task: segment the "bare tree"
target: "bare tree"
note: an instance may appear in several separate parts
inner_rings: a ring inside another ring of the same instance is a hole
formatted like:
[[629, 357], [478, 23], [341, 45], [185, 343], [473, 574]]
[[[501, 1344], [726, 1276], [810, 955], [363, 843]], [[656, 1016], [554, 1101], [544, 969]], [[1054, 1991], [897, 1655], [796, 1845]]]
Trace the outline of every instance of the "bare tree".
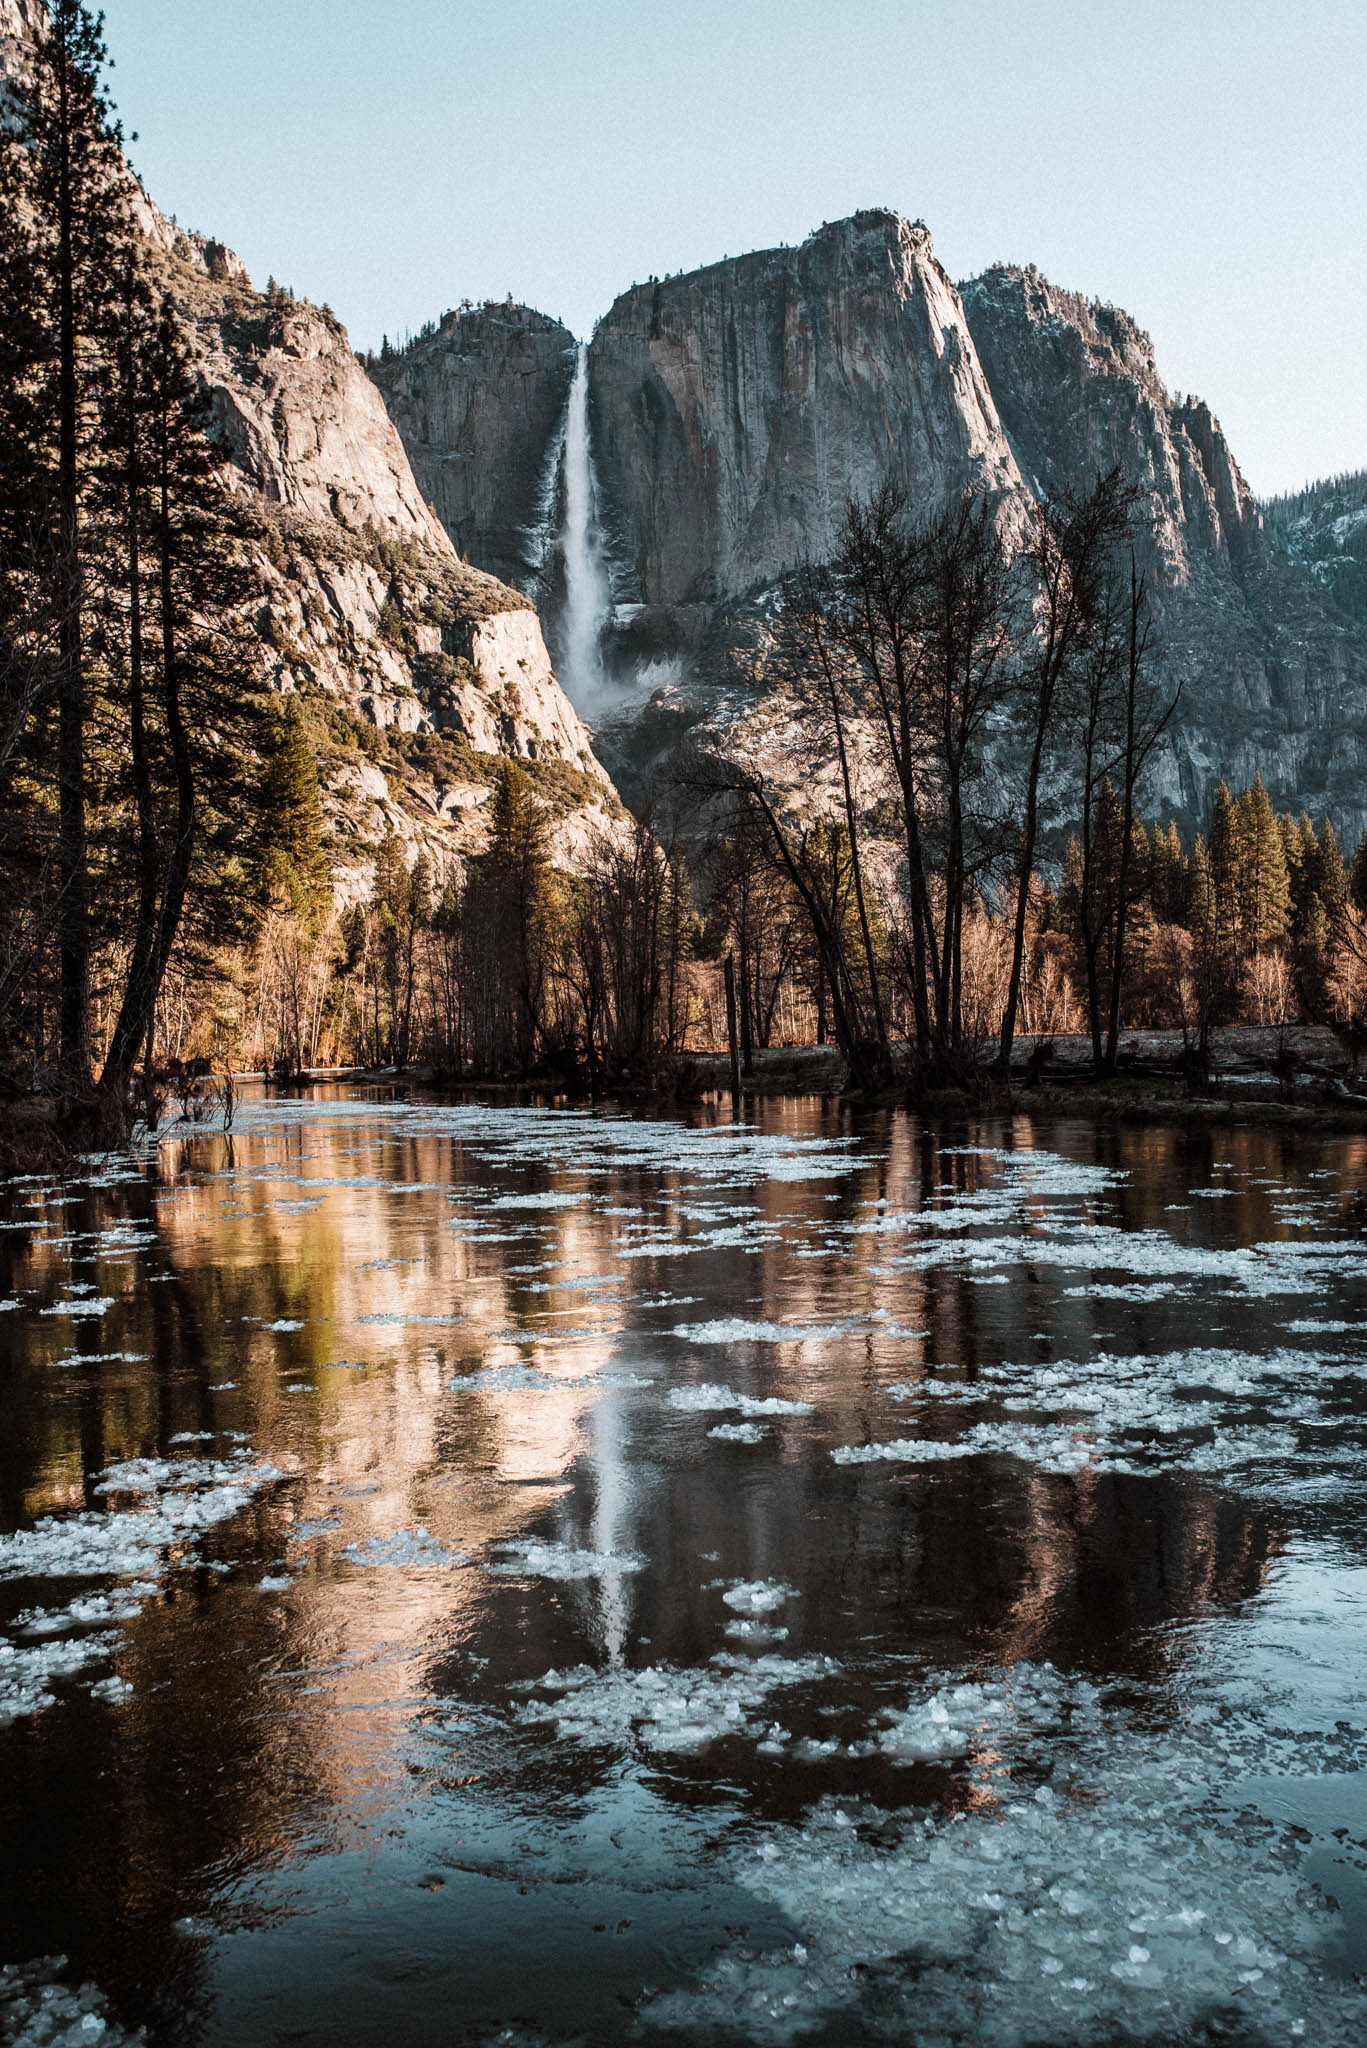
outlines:
[[1128, 534], [1136, 493], [1123, 479], [1118, 466], [1100, 478], [1087, 496], [1048, 501], [1037, 506], [1026, 557], [1035, 581], [1035, 628], [1030, 648], [1018, 671], [1018, 714], [1025, 761], [1021, 795], [1022, 819], [1017, 851], [1015, 921], [1011, 972], [1001, 1030], [999, 1064], [1003, 1076], [1009, 1069], [1024, 972], [1029, 901], [1038, 848], [1042, 783], [1070, 703], [1077, 693], [1107, 613], [1106, 599], [1115, 553]]

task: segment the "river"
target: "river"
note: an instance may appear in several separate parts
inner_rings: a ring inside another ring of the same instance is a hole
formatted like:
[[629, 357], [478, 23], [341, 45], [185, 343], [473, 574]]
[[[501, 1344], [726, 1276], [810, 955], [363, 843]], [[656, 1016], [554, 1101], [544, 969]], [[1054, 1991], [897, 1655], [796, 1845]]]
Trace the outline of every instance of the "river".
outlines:
[[329, 1091], [244, 1102], [231, 1137], [207, 1129], [0, 1193], [0, 2036], [12, 2042], [255, 2048], [263, 2044], [894, 2043], [1110, 2048], [1121, 2042], [1357, 2043], [1367, 1956], [1367, 1142], [1362, 1137], [993, 1120], [941, 1125], [809, 1099], [704, 1108], [688, 1119]]

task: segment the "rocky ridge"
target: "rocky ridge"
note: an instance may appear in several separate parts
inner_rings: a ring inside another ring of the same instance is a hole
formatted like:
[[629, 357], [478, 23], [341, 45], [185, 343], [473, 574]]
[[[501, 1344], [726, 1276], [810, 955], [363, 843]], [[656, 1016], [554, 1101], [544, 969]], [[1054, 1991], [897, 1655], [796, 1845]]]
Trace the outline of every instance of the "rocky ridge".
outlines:
[[1024, 491], [954, 287], [935, 258], [928, 230], [885, 212], [865, 212], [821, 229], [800, 246], [740, 257], [688, 275], [632, 288], [600, 320], [589, 351], [594, 445], [619, 596], [651, 607], [709, 603], [770, 583], [803, 559], [829, 556], [847, 496], [872, 490], [888, 471], [903, 477], [916, 503], [931, 511], [967, 487], [1015, 497]]
[[[1017, 527], [1039, 496], [1084, 490], [1116, 462], [1139, 491], [1148, 518], [1158, 660], [1167, 683], [1184, 682], [1182, 707], [1148, 790], [1150, 804], [1202, 821], [1218, 777], [1245, 782], [1259, 769], [1282, 804], [1331, 811], [1346, 834], [1367, 825], [1367, 625], [1342, 603], [1344, 549], [1331, 543], [1339, 580], [1279, 526], [1270, 532], [1209, 405], [1167, 391], [1149, 338], [1124, 310], [1057, 288], [1032, 267], [999, 266], [956, 288], [936, 258], [925, 224], [873, 209], [821, 228], [799, 247], [769, 250], [631, 288], [599, 322], [590, 349], [592, 447], [616, 607], [605, 633], [609, 660], [625, 678], [667, 660], [672, 681], [648, 703], [640, 691], [598, 736], [615, 773], [629, 776], [685, 725], [719, 711], [729, 642], [762, 615], [784, 571], [830, 552], [843, 501], [894, 473], [923, 514], [969, 486], [994, 493], [1002, 523]], [[480, 418], [480, 459], [499, 467], [498, 408]], [[463, 344], [462, 380], [497, 390], [500, 356], [483, 373]], [[405, 405], [416, 408], [428, 367], [416, 354], [408, 366]], [[560, 389], [542, 376], [539, 417], [554, 418]], [[537, 472], [522, 437], [516, 465], [524, 481]], [[558, 421], [542, 457], [553, 461]]]
[[[213, 238], [184, 231], [138, 185], [131, 206], [155, 267], [192, 333], [261, 593], [258, 619], [264, 668], [273, 688], [308, 699], [324, 730], [325, 809], [335, 840], [340, 891], [354, 895], [366, 886], [368, 845], [389, 830], [439, 857], [467, 852], [483, 839], [479, 816], [499, 757], [522, 759], [550, 796], [557, 849], [568, 859], [593, 827], [621, 810], [586, 729], [555, 678], [536, 611], [525, 595], [463, 561], [421, 488], [384, 402], [333, 314], [280, 291], [258, 292], [236, 254]], [[32, 37], [46, 27], [42, 0], [0, 0], [0, 63], [6, 77], [23, 77]]]
[[[232, 468], [263, 593], [259, 620], [267, 672], [277, 690], [335, 699], [357, 728], [325, 787], [325, 809], [339, 843], [363, 846], [388, 830], [438, 856], [466, 853], [481, 840], [478, 811], [487, 793], [489, 758], [508, 755], [552, 774], [558, 850], [569, 857], [583, 832], [574, 817], [585, 805], [602, 820], [616, 813], [615, 794], [594, 755], [590, 735], [555, 678], [536, 611], [522, 594], [463, 561], [423, 496], [383, 402], [332, 314], [281, 294], [257, 294], [230, 263], [187, 262], [176, 250], [166, 259], [175, 295], [199, 343], [201, 366]], [[456, 745], [430, 753], [427, 773], [414, 772], [406, 737], [443, 736]], [[388, 735], [386, 747], [352, 759], [368, 726]], [[338, 855], [356, 889], [364, 885], [365, 863]]]
[[962, 286], [962, 299], [973, 337], [1022, 472], [1040, 495], [1084, 490], [1098, 473], [1117, 463], [1139, 492], [1151, 541], [1144, 566], [1151, 572], [1158, 656], [1168, 683], [1184, 680], [1183, 704], [1148, 796], [1202, 820], [1218, 779], [1244, 784], [1259, 770], [1281, 803], [1330, 813], [1353, 835], [1367, 823], [1361, 772], [1367, 760], [1367, 638], [1286, 551], [1270, 544], [1262, 515], [1211, 410], [1203, 401], [1169, 393], [1158, 372], [1150, 339], [1124, 311], [1059, 289], [1033, 269], [1001, 266]]

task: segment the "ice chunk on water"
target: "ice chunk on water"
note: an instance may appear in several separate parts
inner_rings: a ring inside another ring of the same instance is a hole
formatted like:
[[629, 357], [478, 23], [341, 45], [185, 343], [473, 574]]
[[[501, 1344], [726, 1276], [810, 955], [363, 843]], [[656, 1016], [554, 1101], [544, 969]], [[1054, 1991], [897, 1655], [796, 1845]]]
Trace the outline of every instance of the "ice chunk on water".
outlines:
[[116, 1634], [104, 1634], [22, 1648], [0, 1640], [0, 1723], [35, 1713], [54, 1703], [53, 1682], [78, 1675], [94, 1664], [108, 1661], [120, 1639]]
[[560, 1542], [526, 1541], [496, 1545], [499, 1555], [484, 1568], [491, 1573], [502, 1576], [535, 1576], [558, 1580], [573, 1580], [610, 1577], [622, 1573], [634, 1574], [645, 1569], [648, 1560], [637, 1552], [605, 1553]]
[[790, 1921], [797, 1943], [762, 1955], [738, 1945], [703, 1973], [696, 1987], [652, 2000], [643, 2013], [647, 2026], [672, 2026], [691, 2039], [742, 2022], [747, 2039], [785, 2042], [818, 2028], [831, 2038], [904, 2040], [992, 2048], [1047, 2041], [1055, 2048], [1093, 2048], [1098, 2041], [1172, 2042], [1207, 2037], [1314, 2040], [1325, 2048], [1349, 2048], [1361, 2038], [1360, 1987], [1324, 1968], [1324, 1946], [1334, 1915], [1300, 1880], [1300, 1854], [1284, 1829], [1221, 1797], [1211, 1766], [1276, 1751], [1267, 1730], [1215, 1699], [1220, 1739], [1112, 1704], [1088, 1681], [1025, 1665], [982, 1681], [947, 1680], [886, 1718], [876, 1746], [895, 1755], [897, 1742], [948, 1759], [980, 1728], [988, 1740], [972, 1806], [893, 1811], [826, 1801], [795, 1826], [768, 1830], [759, 1844], [738, 1842], [728, 1866], [732, 1878]]
[[[411, 1530], [400, 1530], [387, 1535], [374, 1535], [345, 1547], [339, 1553], [340, 1558], [352, 1564], [379, 1569], [411, 1569], [423, 1567], [451, 1568], [468, 1564], [470, 1560], [465, 1554], [451, 1549], [421, 1526]], [[263, 1581], [263, 1588], [273, 1582]]]
[[[128, 1491], [153, 1496], [137, 1508], [114, 1512], [46, 1516], [30, 1529], [0, 1534], [0, 1579], [122, 1576], [147, 1579], [159, 1574], [163, 1554], [238, 1513], [258, 1488], [284, 1476], [271, 1466], [244, 1458], [239, 1461], [177, 1461], [139, 1460], [109, 1470], [110, 1491]], [[194, 1478], [185, 1478], [187, 1463], [195, 1465]]]
[[66, 1957], [47, 1957], [25, 1966], [7, 1965], [0, 1967], [0, 2036], [14, 2048], [141, 2048], [146, 2036], [142, 2030], [127, 2032], [110, 2017], [104, 1996], [89, 1982], [73, 1989], [60, 1981]]
[[676, 1325], [671, 1333], [674, 1337], [698, 1344], [732, 1344], [745, 1342], [776, 1344], [826, 1341], [847, 1336], [856, 1325], [844, 1321], [817, 1325], [791, 1325], [765, 1320], [751, 1320], [733, 1317], [689, 1324]]
[[553, 1695], [548, 1699], [533, 1699], [519, 1711], [521, 1721], [553, 1723], [559, 1736], [591, 1744], [640, 1745], [652, 1751], [694, 1753], [725, 1737], [743, 1735], [757, 1741], [766, 1737], [766, 1724], [753, 1721], [755, 1711], [778, 1691], [804, 1685], [837, 1674], [840, 1667], [826, 1656], [791, 1659], [772, 1654], [753, 1657], [721, 1655], [701, 1669], [661, 1666], [632, 1671], [619, 1668], [598, 1672], [584, 1666], [563, 1674], [551, 1672], [529, 1689]]
[[697, 1384], [672, 1388], [667, 1396], [670, 1406], [685, 1412], [719, 1412], [736, 1411], [748, 1418], [769, 1415], [795, 1415], [812, 1413], [812, 1403], [777, 1397], [761, 1397], [739, 1394], [728, 1386], [715, 1383]]
[[798, 1597], [798, 1590], [779, 1581], [735, 1581], [722, 1595], [726, 1605], [743, 1614], [757, 1616], [775, 1612], [790, 1600]]

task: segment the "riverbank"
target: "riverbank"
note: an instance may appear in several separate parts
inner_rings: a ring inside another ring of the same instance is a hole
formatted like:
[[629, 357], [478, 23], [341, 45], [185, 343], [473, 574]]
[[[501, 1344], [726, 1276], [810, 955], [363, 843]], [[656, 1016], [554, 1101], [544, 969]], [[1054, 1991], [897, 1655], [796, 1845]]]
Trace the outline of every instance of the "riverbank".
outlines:
[[[989, 1041], [980, 1054], [982, 1078], [974, 1085], [933, 1090], [911, 1099], [904, 1083], [887, 1098], [927, 1112], [1013, 1109], [1039, 1115], [1065, 1115], [1129, 1121], [1226, 1124], [1255, 1121], [1329, 1130], [1367, 1128], [1367, 1082], [1358, 1082], [1352, 1059], [1331, 1030], [1320, 1026], [1262, 1027], [1238, 1026], [1212, 1032], [1207, 1073], [1188, 1058], [1180, 1031], [1138, 1031], [1123, 1038], [1118, 1073], [1099, 1078], [1092, 1071], [1090, 1041], [1082, 1035], [1016, 1039], [1015, 1075], [1009, 1089], [990, 1076], [995, 1046]], [[845, 1080], [845, 1064], [834, 1046], [757, 1050], [751, 1074], [742, 1076], [743, 1093], [759, 1096], [841, 1093]], [[690, 1055], [697, 1079], [709, 1092], [730, 1090], [730, 1063], [725, 1053]], [[1043, 1052], [1037, 1081], [1022, 1078], [1038, 1048]]]
[[[1238, 1027], [1212, 1031], [1208, 1067], [1203, 1072], [1185, 1051], [1180, 1031], [1135, 1032], [1123, 1039], [1118, 1073], [1098, 1079], [1092, 1072], [1090, 1041], [1080, 1035], [1017, 1039], [1012, 1084], [1006, 1088], [990, 1073], [995, 1049], [990, 1041], [981, 1049], [979, 1078], [970, 1085], [915, 1091], [909, 1070], [880, 1095], [847, 1097], [866, 1106], [905, 1107], [930, 1116], [1012, 1113], [1118, 1122], [1223, 1126], [1253, 1123], [1325, 1131], [1367, 1129], [1367, 1080], [1359, 1080], [1354, 1062], [1334, 1032], [1320, 1026]], [[331, 1084], [406, 1095], [411, 1090], [490, 1100], [580, 1103], [588, 1096], [555, 1075], [533, 1076], [524, 1081], [454, 1080], [429, 1066], [316, 1069], [285, 1083], [257, 1073], [234, 1079], [283, 1096]], [[751, 1071], [741, 1077], [745, 1098], [845, 1096], [846, 1068], [836, 1047], [826, 1045], [756, 1049]], [[0, 1103], [0, 1175], [55, 1171], [72, 1164], [73, 1150], [58, 1126], [55, 1101], [34, 1095]], [[730, 1061], [724, 1052], [691, 1052], [655, 1081], [622, 1081], [603, 1094], [614, 1102], [677, 1106], [731, 1093]], [[188, 1128], [201, 1119], [167, 1112], [161, 1129]]]

